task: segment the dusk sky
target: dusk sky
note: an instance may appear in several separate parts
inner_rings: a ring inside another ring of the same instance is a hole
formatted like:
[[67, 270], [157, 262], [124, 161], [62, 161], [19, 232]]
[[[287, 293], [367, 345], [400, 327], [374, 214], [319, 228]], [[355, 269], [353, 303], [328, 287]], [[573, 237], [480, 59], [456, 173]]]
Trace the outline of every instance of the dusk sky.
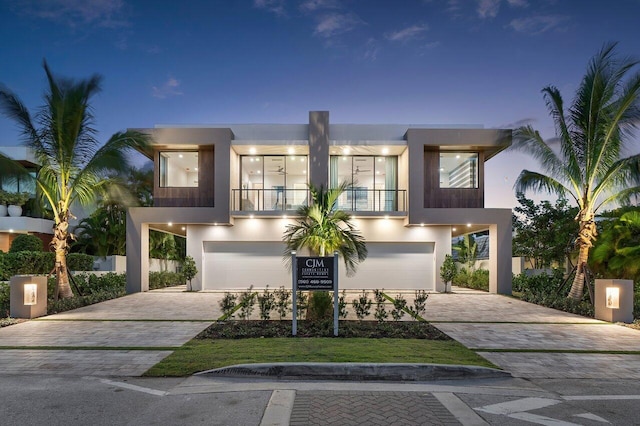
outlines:
[[[640, 0], [227, 0], [148, 1], [119, 0], [0, 0], [0, 82], [18, 94], [30, 109], [40, 105], [45, 83], [42, 61], [45, 57], [55, 74], [83, 79], [96, 72], [104, 76], [103, 92], [93, 100], [100, 140], [106, 140], [113, 132], [132, 127], [152, 127], [157, 124], [268, 123], [307, 123], [309, 110], [329, 110], [332, 123], [475, 125], [510, 128], [530, 123], [549, 138], [554, 134], [540, 91], [549, 83], [559, 87], [566, 101], [570, 101], [589, 60], [607, 41], [619, 41], [618, 53], [640, 57]], [[528, 156], [501, 153], [486, 164], [486, 207], [511, 207], [514, 203], [512, 184], [522, 167], [536, 168]], [[8, 119], [0, 116], [0, 145], [20, 145], [17, 129]]]

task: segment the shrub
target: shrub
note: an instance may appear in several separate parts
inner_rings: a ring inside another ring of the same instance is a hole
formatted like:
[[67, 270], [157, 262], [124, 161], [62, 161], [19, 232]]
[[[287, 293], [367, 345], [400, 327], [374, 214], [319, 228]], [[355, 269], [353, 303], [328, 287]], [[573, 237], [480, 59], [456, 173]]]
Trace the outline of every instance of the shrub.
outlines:
[[183, 275], [179, 273], [166, 271], [159, 272], [149, 272], [149, 288], [153, 290], [163, 288], [174, 286], [183, 285], [185, 284], [185, 279]]
[[267, 285], [262, 294], [257, 296], [258, 300], [258, 304], [260, 312], [260, 318], [265, 321], [270, 319], [271, 312], [275, 307], [276, 303], [275, 299], [275, 295], [268, 290], [268, 286]]
[[338, 301], [339, 318], [346, 319], [348, 315], [347, 309], [346, 294], [346, 290], [343, 289]]
[[397, 294], [393, 302], [394, 308], [391, 312], [392, 318], [393, 316], [394, 321], [399, 321], [404, 316], [407, 303], [403, 296], [401, 294]]
[[192, 256], [186, 256], [182, 264], [181, 273], [184, 279], [189, 282], [188, 291], [192, 291], [191, 284], [191, 280], [197, 275], [198, 271], [196, 264]]
[[470, 272], [465, 268], [460, 268], [453, 280], [453, 283], [458, 286], [475, 289], [481, 290], [488, 291], [489, 287], [489, 270], [480, 269]]
[[291, 292], [282, 286], [280, 288], [274, 291], [276, 299], [276, 309], [278, 313], [280, 321], [284, 318], [290, 310], [289, 303], [290, 305]]
[[425, 312], [426, 308], [426, 302], [428, 298], [428, 295], [425, 290], [416, 290], [415, 293], [414, 303], [413, 305], [414, 309], [412, 311], [414, 314], [414, 318], [417, 320], [419, 316], [420, 316]]
[[297, 291], [296, 294], [296, 300], [297, 318], [300, 319], [305, 317], [308, 304], [307, 305], [308, 298], [307, 294], [301, 291]]
[[0, 318], [9, 317], [10, 311], [10, 288], [9, 283], [0, 283]]
[[376, 306], [374, 316], [379, 323], [384, 322], [388, 317], [388, 313], [386, 310], [384, 305], [386, 300], [384, 296], [384, 289], [379, 290], [375, 289], [374, 292], [374, 298], [376, 302]]
[[74, 271], [93, 271], [94, 260], [93, 256], [82, 253], [69, 253], [67, 256], [67, 266], [69, 270]]
[[19, 234], [12, 242], [8, 253], [13, 253], [23, 251], [30, 251], [41, 252], [43, 249], [43, 243], [41, 239], [34, 235], [28, 234]]
[[22, 252], [7, 253], [4, 257], [5, 274], [7, 279], [14, 275], [48, 274], [53, 270], [55, 262], [55, 254], [51, 252], [40, 252], [20, 251]]
[[222, 319], [228, 319], [233, 318], [233, 314], [236, 306], [236, 302], [237, 296], [234, 294], [227, 292], [225, 292], [222, 300], [220, 300], [219, 305], [223, 314]]
[[352, 301], [352, 305], [354, 309], [357, 318], [361, 321], [370, 314], [370, 310], [372, 305], [372, 300], [368, 296], [367, 291], [363, 290], [361, 295], [357, 298]]
[[314, 321], [330, 319], [332, 318], [333, 311], [332, 306], [332, 299], [331, 294], [327, 291], [314, 291], [310, 293], [307, 315], [307, 319]]
[[244, 320], [248, 320], [253, 312], [256, 294], [253, 290], [253, 284], [248, 289], [240, 294], [239, 300], [240, 308], [239, 317]]

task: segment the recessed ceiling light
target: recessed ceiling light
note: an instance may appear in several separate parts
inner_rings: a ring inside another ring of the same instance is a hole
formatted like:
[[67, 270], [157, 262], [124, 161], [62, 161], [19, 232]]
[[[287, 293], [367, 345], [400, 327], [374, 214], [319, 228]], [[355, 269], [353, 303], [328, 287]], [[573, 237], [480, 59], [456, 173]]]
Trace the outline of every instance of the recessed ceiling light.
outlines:
[[471, 227], [473, 225], [471, 223], [467, 223], [467, 227]]
[[343, 153], [345, 154], [349, 154], [351, 151], [349, 147], [345, 147], [347, 148], [343, 148]]
[[173, 225], [172, 222], [168, 222], [168, 226], [171, 227]]
[[460, 157], [460, 155], [456, 155], [456, 159], [459, 159]]
[[454, 226], [452, 229], [453, 233], [454, 232], [457, 230]]
[[249, 149], [249, 152], [251, 155], [255, 155], [256, 153], [256, 148], [253, 147]]
[[195, 167], [194, 170], [197, 171], [198, 171], [198, 167]]
[[181, 230], [184, 231], [186, 230], [186, 227], [182, 226], [184, 227], [181, 227]]
[[295, 151], [293, 147], [289, 147], [291, 148], [288, 148], [288, 154], [294, 154]]
[[387, 148], [383, 148], [382, 150], [382, 154], [385, 155], [387, 155], [389, 153], [389, 149]]
[[179, 154], [179, 158], [183, 158], [183, 155], [181, 154]]

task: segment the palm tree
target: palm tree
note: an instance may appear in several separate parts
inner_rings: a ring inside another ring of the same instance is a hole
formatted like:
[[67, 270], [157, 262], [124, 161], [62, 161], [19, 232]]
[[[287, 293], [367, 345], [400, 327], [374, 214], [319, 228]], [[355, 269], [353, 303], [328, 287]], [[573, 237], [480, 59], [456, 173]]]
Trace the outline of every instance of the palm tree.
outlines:
[[368, 253], [364, 239], [353, 224], [349, 215], [345, 212], [337, 209], [337, 202], [340, 195], [350, 188], [350, 184], [343, 182], [338, 187], [327, 190], [322, 186], [309, 185], [312, 202], [310, 206], [301, 206], [296, 213], [300, 217], [295, 224], [287, 225], [283, 238], [286, 245], [284, 260], [289, 262], [292, 251], [306, 248], [320, 256], [330, 255], [336, 251], [343, 259], [348, 277], [354, 275], [358, 264], [366, 259]]
[[115, 133], [102, 147], [96, 138], [95, 122], [90, 102], [91, 98], [99, 92], [102, 79], [98, 74], [87, 79], [78, 81], [54, 77], [45, 60], [43, 64], [49, 86], [44, 95], [44, 104], [32, 119], [28, 110], [15, 94], [5, 87], [0, 87], [0, 112], [15, 121], [21, 131], [25, 146], [32, 150], [40, 166], [36, 179], [37, 191], [53, 210], [54, 234], [51, 245], [56, 254], [56, 266], [57, 292], [61, 298], [73, 297], [69, 282], [66, 260], [71, 235], [69, 231], [69, 220], [73, 215], [70, 210], [74, 204], [89, 205], [114, 184], [113, 179], [106, 179], [107, 174], [122, 172], [128, 167], [128, 150], [133, 149], [146, 149], [149, 144], [149, 136], [138, 132], [131, 131]]
[[575, 219], [579, 224], [579, 232], [576, 243], [579, 250], [577, 271], [569, 295], [571, 299], [580, 300], [583, 295], [585, 280], [585, 268], [590, 249], [597, 236], [594, 217], [600, 207], [614, 202], [625, 203], [633, 196], [640, 192], [640, 154], [622, 157], [631, 141], [631, 132], [640, 119], [640, 73], [633, 71], [640, 61], [627, 58], [618, 59], [615, 54], [616, 43], [605, 45], [599, 53], [592, 58], [571, 105], [565, 112], [565, 105], [558, 89], [551, 85], [542, 90], [549, 111], [554, 121], [560, 150], [555, 150], [551, 141], [546, 141], [530, 126], [521, 127], [514, 132], [514, 148], [529, 152], [538, 159], [547, 174], [523, 170], [516, 181], [515, 192], [524, 192], [529, 189], [546, 191], [572, 197], [580, 209]]

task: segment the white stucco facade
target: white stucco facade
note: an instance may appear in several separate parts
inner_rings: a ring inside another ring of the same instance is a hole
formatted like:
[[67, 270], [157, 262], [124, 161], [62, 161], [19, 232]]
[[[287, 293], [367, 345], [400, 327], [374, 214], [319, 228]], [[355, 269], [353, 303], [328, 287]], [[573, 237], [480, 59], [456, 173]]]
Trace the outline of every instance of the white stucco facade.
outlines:
[[[187, 254], [193, 257], [199, 272], [192, 282], [193, 290], [219, 290], [291, 286], [291, 274], [284, 265], [282, 257], [285, 247], [282, 240], [286, 225], [296, 220], [294, 206], [307, 199], [298, 192], [299, 180], [289, 188], [286, 183], [292, 177], [274, 161], [281, 157], [285, 166], [289, 156], [296, 156], [308, 166], [303, 170], [310, 184], [331, 186], [342, 163], [331, 159], [353, 159], [352, 174], [370, 173], [366, 179], [359, 175], [359, 188], [342, 201], [351, 204], [354, 223], [368, 244], [369, 256], [353, 277], [346, 277], [341, 263], [340, 287], [348, 289], [423, 289], [429, 291], [445, 291], [439, 271], [446, 254], [451, 254], [451, 237], [465, 231], [488, 230], [490, 245], [489, 272], [491, 292], [511, 294], [511, 209], [484, 209], [484, 162], [510, 144], [511, 131], [462, 128], [447, 129], [410, 125], [329, 125], [328, 112], [310, 112], [309, 125], [233, 125], [144, 129], [153, 136], [156, 152], [185, 149], [200, 151], [199, 189], [160, 188], [156, 180], [154, 194], [157, 207], [130, 208], [127, 219], [127, 291], [148, 291], [148, 229], [158, 229], [187, 236]], [[444, 188], [438, 185], [438, 152], [471, 152], [480, 164], [465, 170], [474, 174], [471, 188]], [[376, 177], [377, 173], [394, 173], [393, 179]], [[296, 168], [288, 171], [299, 176], [301, 170], [298, 162]], [[214, 197], [197, 197], [210, 190]], [[387, 167], [375, 169], [377, 162], [384, 164], [386, 159]], [[249, 163], [252, 158], [268, 167]], [[257, 175], [270, 173], [269, 180]], [[283, 187], [278, 186], [277, 179], [282, 179]]]

